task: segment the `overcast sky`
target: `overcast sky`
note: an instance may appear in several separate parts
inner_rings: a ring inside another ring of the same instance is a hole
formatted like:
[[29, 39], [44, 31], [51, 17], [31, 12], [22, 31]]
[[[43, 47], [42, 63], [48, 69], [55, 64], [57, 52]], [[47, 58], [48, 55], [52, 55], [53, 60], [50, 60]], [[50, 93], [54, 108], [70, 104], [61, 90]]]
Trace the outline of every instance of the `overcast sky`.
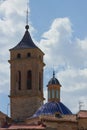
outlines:
[[[53, 69], [55, 70], [56, 76], [62, 86], [61, 91], [61, 101], [74, 113], [78, 112], [79, 110], [79, 102], [82, 102], [82, 106], [81, 109], [87, 109], [87, 12], [87, 0], [52, 0], [29, 0], [29, 24], [30, 28], [29, 30], [33, 40], [38, 47], [42, 49], [42, 50], [45, 54], [44, 61], [46, 65], [44, 69], [44, 94], [45, 98], [47, 98], [46, 94], [47, 96], [46, 86], [51, 77], [52, 77]], [[5, 114], [9, 113], [9, 105], [8, 107], [9, 100], [8, 96], [10, 92], [10, 66], [8, 62], [10, 58], [9, 53], [9, 49], [15, 46], [21, 40], [23, 36], [25, 31], [26, 19], [26, 14], [27, 0], [0, 0], [0, 111], [7, 113]]]

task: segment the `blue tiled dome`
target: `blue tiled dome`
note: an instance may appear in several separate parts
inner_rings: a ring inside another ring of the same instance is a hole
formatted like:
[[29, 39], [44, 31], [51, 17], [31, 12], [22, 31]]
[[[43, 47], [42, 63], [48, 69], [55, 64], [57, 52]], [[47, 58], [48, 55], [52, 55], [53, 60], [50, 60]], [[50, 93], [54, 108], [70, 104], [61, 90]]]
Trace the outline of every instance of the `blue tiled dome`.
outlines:
[[52, 115], [56, 113], [57, 112], [58, 112], [63, 115], [72, 114], [72, 113], [63, 103], [59, 102], [49, 102], [43, 105], [43, 106], [39, 108], [33, 116], [33, 117], [37, 117], [41, 115]]

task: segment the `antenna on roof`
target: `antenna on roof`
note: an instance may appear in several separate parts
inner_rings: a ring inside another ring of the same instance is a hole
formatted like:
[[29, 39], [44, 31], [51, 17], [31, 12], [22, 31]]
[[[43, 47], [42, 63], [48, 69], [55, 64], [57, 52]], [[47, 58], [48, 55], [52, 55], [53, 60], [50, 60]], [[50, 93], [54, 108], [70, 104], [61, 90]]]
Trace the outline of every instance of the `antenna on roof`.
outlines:
[[28, 8], [29, 4], [29, 0], [27, 0], [27, 4], [26, 17], [26, 27], [25, 27], [28, 31], [29, 27], [28, 23], [29, 13], [29, 6]]
[[83, 106], [83, 102], [79, 101], [79, 112], [81, 110]]

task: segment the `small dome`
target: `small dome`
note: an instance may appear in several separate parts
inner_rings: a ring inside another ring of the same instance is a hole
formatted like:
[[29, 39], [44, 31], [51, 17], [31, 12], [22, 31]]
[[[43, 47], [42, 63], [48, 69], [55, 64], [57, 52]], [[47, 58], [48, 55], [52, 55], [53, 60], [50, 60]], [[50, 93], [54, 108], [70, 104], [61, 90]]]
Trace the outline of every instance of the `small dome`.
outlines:
[[58, 112], [62, 115], [68, 115], [73, 113], [62, 103], [60, 102], [49, 102], [43, 105], [43, 106], [39, 108], [33, 116], [33, 117], [37, 117], [41, 115], [53, 115]]
[[60, 84], [59, 81], [55, 78], [51, 78], [49, 82], [48, 81], [48, 85], [57, 84], [61, 85]]
[[57, 84], [58, 85], [59, 84], [60, 85], [59, 81], [57, 81], [59, 80], [55, 78], [55, 72], [53, 70], [53, 76], [48, 83], [48, 85]]

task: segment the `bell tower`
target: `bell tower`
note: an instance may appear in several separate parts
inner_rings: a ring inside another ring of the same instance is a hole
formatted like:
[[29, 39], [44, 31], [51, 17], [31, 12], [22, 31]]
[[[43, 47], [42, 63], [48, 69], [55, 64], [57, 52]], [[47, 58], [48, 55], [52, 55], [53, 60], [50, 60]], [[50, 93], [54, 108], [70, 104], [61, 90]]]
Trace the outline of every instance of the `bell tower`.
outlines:
[[11, 87], [10, 88], [10, 98], [11, 112], [11, 116], [13, 120], [17, 120], [21, 121], [28, 117], [32, 116], [35, 112], [43, 103], [44, 98], [43, 97], [43, 68], [45, 64], [44, 65], [43, 58], [44, 54], [34, 43], [31, 38], [29, 31], [28, 32], [29, 27], [27, 24], [25, 28], [26, 29], [25, 33], [22, 39], [14, 48], [10, 49], [10, 61], [9, 59], [10, 67]]

